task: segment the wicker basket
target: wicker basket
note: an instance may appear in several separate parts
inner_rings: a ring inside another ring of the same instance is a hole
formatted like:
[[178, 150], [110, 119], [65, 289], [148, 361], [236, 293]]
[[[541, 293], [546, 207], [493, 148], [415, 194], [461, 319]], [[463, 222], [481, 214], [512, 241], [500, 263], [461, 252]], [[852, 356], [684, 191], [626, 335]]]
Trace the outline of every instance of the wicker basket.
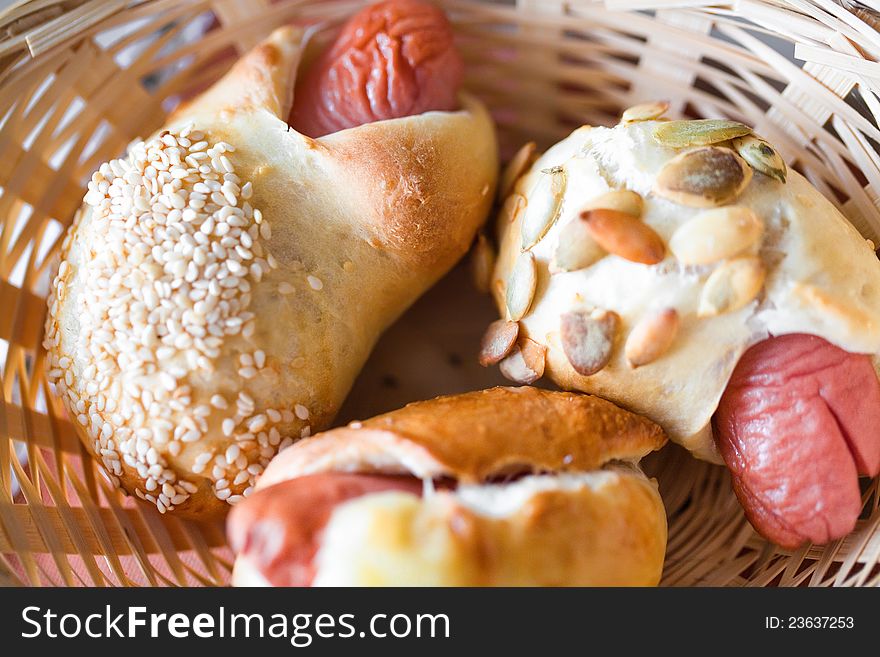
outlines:
[[[233, 60], [276, 25], [294, 20], [336, 23], [362, 3], [349, 1], [189, 0], [30, 0], [0, 13], [0, 451], [0, 583], [68, 585], [222, 585], [228, 581], [231, 559], [220, 524], [199, 524], [161, 515], [117, 492], [87, 458], [65, 413], [46, 383], [41, 339], [49, 272], [63, 232], [81, 201], [86, 180], [102, 161], [118, 155], [133, 138], [150, 134], [179, 99], [222, 74]], [[880, 244], [880, 158], [875, 145], [880, 142], [880, 39], [872, 10], [823, 0], [527, 0], [514, 3], [443, 1], [455, 24], [461, 50], [468, 61], [467, 85], [493, 108], [505, 155], [529, 139], [546, 147], [583, 123], [613, 123], [622, 107], [655, 97], [672, 100], [673, 113], [685, 116], [728, 116], [755, 126], [868, 237]], [[745, 521], [724, 469], [696, 461], [674, 446], [649, 459], [647, 467], [659, 478], [671, 522], [665, 585], [877, 585], [880, 581], [880, 491], [877, 479], [864, 486], [864, 512], [855, 533], [828, 546], [784, 552], [759, 538]], [[486, 298], [464, 293], [462, 266], [423, 299], [385, 337], [355, 387], [340, 421], [393, 408], [409, 400], [494, 384], [496, 375], [472, 364], [480, 333], [494, 312]]]

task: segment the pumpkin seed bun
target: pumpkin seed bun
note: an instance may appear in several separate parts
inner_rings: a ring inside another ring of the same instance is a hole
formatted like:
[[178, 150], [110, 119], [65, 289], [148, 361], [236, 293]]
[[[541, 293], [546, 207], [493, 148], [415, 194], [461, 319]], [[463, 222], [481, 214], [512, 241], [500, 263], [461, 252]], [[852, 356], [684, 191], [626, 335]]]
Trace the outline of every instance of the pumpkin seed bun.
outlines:
[[739, 358], [748, 347], [771, 335], [808, 332], [853, 353], [880, 354], [880, 264], [873, 247], [825, 197], [800, 175], [788, 168], [777, 151], [748, 127], [730, 120], [666, 121], [664, 102], [633, 107], [615, 128], [583, 126], [539, 157], [528, 144], [502, 177], [503, 208], [497, 222], [498, 257], [490, 285], [503, 319], [516, 325], [493, 325], [484, 343], [483, 362], [499, 362], [503, 372], [527, 384], [544, 374], [563, 388], [598, 394], [655, 420], [677, 441], [707, 460], [719, 461], [709, 423]]

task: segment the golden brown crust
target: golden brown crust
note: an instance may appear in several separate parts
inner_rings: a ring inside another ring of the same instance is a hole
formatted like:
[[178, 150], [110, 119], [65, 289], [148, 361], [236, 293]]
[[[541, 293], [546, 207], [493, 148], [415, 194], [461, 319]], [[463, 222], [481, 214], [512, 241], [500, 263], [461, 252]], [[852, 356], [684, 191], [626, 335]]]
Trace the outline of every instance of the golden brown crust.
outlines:
[[666, 549], [667, 531], [664, 507], [654, 484], [637, 475], [621, 474], [618, 480], [597, 490], [587, 486], [574, 490], [548, 490], [534, 494], [519, 511], [508, 518], [496, 519], [478, 515], [467, 509], [460, 509], [461, 519], [471, 532], [469, 537], [474, 544], [469, 552], [480, 559], [477, 579], [471, 584], [485, 586], [653, 586], [659, 583]]
[[639, 459], [664, 445], [665, 437], [660, 427], [647, 419], [628, 412], [598, 397], [530, 388], [496, 388], [410, 404], [402, 409], [363, 422], [364, 428], [390, 431], [424, 447], [433, 457], [462, 479], [479, 480], [523, 466], [534, 471], [588, 471], [598, 468], [612, 460]]
[[296, 70], [299, 64], [308, 36], [302, 27], [286, 26], [276, 30], [264, 41], [256, 46], [234, 64], [226, 75], [209, 89], [192, 100], [181, 105], [169, 118], [169, 122], [176, 122], [180, 117], [206, 111], [214, 113], [245, 111], [261, 108], [269, 111], [283, 120], [288, 114], [292, 105]]
[[514, 472], [585, 472], [597, 469], [614, 460], [635, 460], [662, 446], [667, 439], [659, 426], [598, 397], [526, 387], [514, 388], [496, 388], [419, 402], [363, 422], [330, 431], [303, 442], [275, 457], [258, 485], [259, 489], [302, 474], [324, 471], [408, 471], [419, 476], [451, 476], [466, 482], [476, 482]]
[[448, 524], [460, 529], [454, 534], [461, 545], [461, 553], [476, 566], [469, 570], [474, 577], [466, 584], [477, 586], [589, 586], [657, 585], [661, 573], [666, 545], [665, 512], [655, 486], [637, 474], [620, 474], [618, 479], [597, 489], [587, 486], [572, 490], [546, 490], [535, 493], [512, 515], [500, 518], [487, 517], [457, 503], [451, 510]]
[[447, 269], [458, 260], [462, 251], [467, 250], [474, 236], [469, 226], [449, 220], [452, 216], [486, 215], [494, 197], [494, 180], [488, 184], [485, 177], [473, 177], [467, 167], [439, 167], [439, 162], [468, 159], [496, 163], [496, 146], [493, 140], [482, 137], [491, 134], [491, 119], [486, 109], [466, 95], [461, 95], [462, 111], [451, 116], [467, 116], [482, 128], [475, 130], [462, 130], [455, 120], [447, 122], [439, 129], [426, 130], [436, 113], [424, 114], [397, 128], [395, 140], [387, 139], [388, 121], [361, 126], [357, 131], [345, 131], [317, 141], [329, 148], [341, 165], [349, 170], [351, 185], [363, 186], [361, 193], [369, 199], [371, 236], [381, 247], [410, 261]]

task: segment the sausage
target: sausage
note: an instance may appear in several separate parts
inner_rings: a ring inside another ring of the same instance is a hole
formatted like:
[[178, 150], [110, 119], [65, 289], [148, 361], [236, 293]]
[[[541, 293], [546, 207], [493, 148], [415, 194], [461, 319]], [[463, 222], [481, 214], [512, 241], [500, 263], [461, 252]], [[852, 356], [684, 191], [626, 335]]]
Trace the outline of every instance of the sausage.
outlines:
[[238, 553], [246, 553], [270, 583], [276, 586], [309, 586], [315, 575], [313, 561], [320, 543], [320, 536], [336, 505], [364, 495], [392, 490], [402, 491], [421, 496], [423, 482], [411, 476], [374, 475], [342, 473], [326, 473], [295, 478], [258, 491], [241, 504], [234, 507], [228, 519], [228, 534], [233, 549]]
[[457, 94], [463, 78], [463, 63], [453, 44], [453, 33], [445, 14], [438, 8], [418, 0], [391, 0], [366, 7], [349, 20], [336, 40], [304, 75], [297, 86], [289, 124], [299, 132], [314, 138], [370, 122], [413, 115], [432, 110], [453, 110], [458, 107]]
[[794, 334], [770, 338], [750, 348], [739, 361], [713, 419], [718, 448], [732, 475], [733, 486], [750, 522], [761, 534], [783, 547], [794, 548], [808, 541], [821, 544], [847, 535], [854, 527], [862, 506], [857, 475], [876, 475], [880, 468], [880, 381], [869, 356], [849, 353], [816, 336]]

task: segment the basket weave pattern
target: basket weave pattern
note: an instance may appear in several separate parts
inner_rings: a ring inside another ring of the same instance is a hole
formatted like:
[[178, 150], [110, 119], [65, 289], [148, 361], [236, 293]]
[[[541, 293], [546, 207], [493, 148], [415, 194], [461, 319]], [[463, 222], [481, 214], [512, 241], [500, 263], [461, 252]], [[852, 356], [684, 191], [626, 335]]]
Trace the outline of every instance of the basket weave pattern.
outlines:
[[[0, 342], [0, 583], [39, 585], [221, 585], [228, 582], [231, 559], [220, 524], [199, 524], [161, 515], [151, 506], [137, 504], [114, 489], [85, 454], [61, 405], [46, 382], [41, 339], [49, 277], [64, 231], [79, 207], [87, 179], [102, 161], [118, 156], [132, 139], [149, 135], [181, 98], [204, 87], [273, 27], [289, 21], [323, 21], [332, 26], [363, 3], [350, 1], [186, 0], [30, 0], [0, 13]], [[649, 99], [669, 99], [675, 116], [726, 116], [752, 125], [871, 239], [880, 244], [880, 128], [880, 34], [871, 8], [818, 0], [575, 0], [520, 0], [514, 3], [440, 1], [450, 14], [467, 67], [466, 85], [493, 109], [505, 156], [529, 139], [547, 147], [581, 124], [613, 124], [622, 108]], [[760, 539], [744, 519], [725, 470], [695, 460], [675, 446], [649, 458], [646, 468], [659, 479], [671, 522], [665, 585], [877, 585], [880, 581], [880, 494], [877, 480], [864, 483], [864, 512], [853, 535], [829, 545], [784, 552]]]

